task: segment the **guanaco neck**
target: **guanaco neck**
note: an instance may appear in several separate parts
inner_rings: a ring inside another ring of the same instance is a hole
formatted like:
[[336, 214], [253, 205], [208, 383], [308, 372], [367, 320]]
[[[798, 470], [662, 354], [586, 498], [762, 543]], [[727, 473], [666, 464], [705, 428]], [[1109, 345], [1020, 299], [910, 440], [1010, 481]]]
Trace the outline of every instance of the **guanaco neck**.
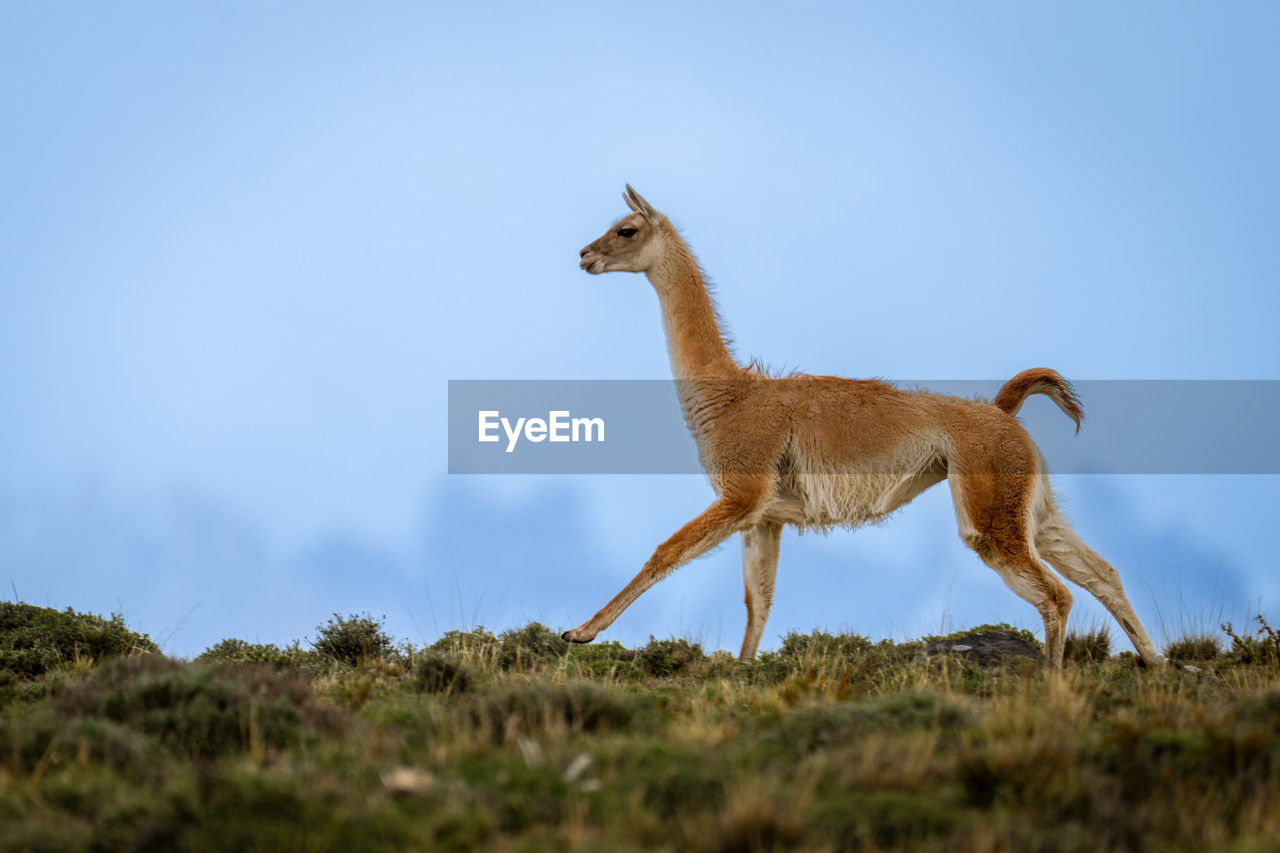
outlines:
[[660, 263], [645, 273], [659, 296], [668, 351], [674, 377], [678, 380], [736, 378], [742, 371], [730, 353], [720, 329], [715, 310], [699, 266], [692, 253], [672, 228], [668, 226], [663, 235], [667, 248]]

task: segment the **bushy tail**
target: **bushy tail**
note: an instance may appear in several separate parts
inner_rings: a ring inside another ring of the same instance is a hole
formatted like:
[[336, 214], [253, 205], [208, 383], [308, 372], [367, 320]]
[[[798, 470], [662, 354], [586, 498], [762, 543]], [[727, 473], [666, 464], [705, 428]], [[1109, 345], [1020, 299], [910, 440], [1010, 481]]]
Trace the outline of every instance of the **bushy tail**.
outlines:
[[1022, 371], [1006, 382], [995, 398], [994, 405], [1011, 415], [1016, 415], [1026, 398], [1033, 394], [1040, 393], [1049, 396], [1063, 412], [1073, 419], [1078, 433], [1084, 415], [1080, 402], [1072, 386], [1062, 376], [1052, 369], [1040, 367]]

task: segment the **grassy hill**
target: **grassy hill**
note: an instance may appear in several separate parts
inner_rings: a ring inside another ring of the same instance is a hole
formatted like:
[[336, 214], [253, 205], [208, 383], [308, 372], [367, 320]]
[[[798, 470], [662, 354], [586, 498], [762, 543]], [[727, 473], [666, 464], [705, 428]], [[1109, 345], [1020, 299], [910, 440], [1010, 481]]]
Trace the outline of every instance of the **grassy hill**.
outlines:
[[927, 641], [900, 643], [821, 633], [786, 636], [781, 649], [747, 665], [676, 638], [629, 650], [613, 642], [570, 647], [538, 623], [508, 633], [450, 632], [426, 650], [396, 644], [370, 616], [332, 617], [311, 643], [282, 648], [226, 639], [191, 662], [166, 659], [118, 620], [15, 604], [0, 604], [0, 848], [16, 850], [139, 849], [773, 850], [918, 849], [930, 850], [1273, 849], [1280, 840], [1280, 638], [1264, 623], [1218, 638], [1190, 638], [1170, 651], [1195, 659], [1194, 668], [1143, 669], [1130, 654], [1109, 655], [1106, 635], [1073, 636], [1065, 672], [1055, 677], [1024, 656], [987, 666], [953, 655], [921, 655]]

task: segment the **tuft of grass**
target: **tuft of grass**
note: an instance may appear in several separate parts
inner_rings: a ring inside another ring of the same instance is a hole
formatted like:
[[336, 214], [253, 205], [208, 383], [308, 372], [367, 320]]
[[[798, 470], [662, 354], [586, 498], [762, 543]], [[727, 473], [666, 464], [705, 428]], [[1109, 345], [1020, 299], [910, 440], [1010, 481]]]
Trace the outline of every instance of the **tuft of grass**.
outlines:
[[1066, 634], [1064, 646], [1064, 660], [1079, 663], [1100, 662], [1106, 660], [1110, 654], [1112, 642], [1109, 629], [1105, 626], [1095, 626], [1088, 629], [1073, 629]]
[[147, 635], [134, 632], [125, 627], [122, 616], [116, 614], [107, 619], [95, 615], [79, 613], [69, 608], [64, 611], [22, 603], [0, 602], [0, 670], [25, 678], [37, 677], [62, 664], [81, 660], [95, 662], [117, 656], [156, 651], [156, 646]]
[[1188, 634], [1170, 641], [1165, 650], [1166, 657], [1173, 661], [1185, 662], [1189, 661], [1202, 662], [1214, 660], [1221, 654], [1222, 650], [1218, 638], [1206, 633], [1200, 634]]

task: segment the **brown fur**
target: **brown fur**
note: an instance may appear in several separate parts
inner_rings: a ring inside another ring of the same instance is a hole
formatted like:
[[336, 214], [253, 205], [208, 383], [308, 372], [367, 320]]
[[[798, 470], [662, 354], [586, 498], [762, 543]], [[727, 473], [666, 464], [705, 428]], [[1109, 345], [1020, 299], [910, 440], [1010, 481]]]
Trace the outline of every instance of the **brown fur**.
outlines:
[[1089, 589], [1113, 613], [1147, 663], [1162, 662], [1125, 598], [1116, 571], [1081, 542], [1057, 511], [1037, 448], [1014, 416], [1028, 395], [1043, 392], [1079, 425], [1083, 411], [1069, 383], [1047, 367], [1023, 371], [1004, 385], [993, 403], [900, 389], [879, 381], [798, 374], [774, 378], [735, 362], [724, 339], [699, 264], [669, 221], [629, 187], [625, 199], [634, 212], [580, 252], [582, 268], [592, 273], [615, 271], [644, 272], [658, 294], [672, 368], [684, 414], [718, 499], [660, 546], [635, 577], [590, 620], [564, 634], [566, 639], [586, 643], [610, 625], [639, 595], [683, 563], [709, 550], [737, 531], [743, 534], [743, 562], [748, 622], [740, 657], [754, 657], [771, 606], [781, 526], [826, 529], [880, 520], [936, 483], [949, 479], [962, 540], [1042, 615], [1048, 664], [1060, 666], [1071, 594], [1041, 560], [1042, 555], [1069, 579]]
[[1063, 412], [1073, 419], [1078, 434], [1083, 418], [1083, 410], [1072, 386], [1055, 371], [1048, 368], [1041, 367], [1028, 369], [1017, 374], [1002, 386], [993, 402], [995, 406], [1012, 415], [1016, 415], [1027, 396], [1038, 393], [1049, 395]]

